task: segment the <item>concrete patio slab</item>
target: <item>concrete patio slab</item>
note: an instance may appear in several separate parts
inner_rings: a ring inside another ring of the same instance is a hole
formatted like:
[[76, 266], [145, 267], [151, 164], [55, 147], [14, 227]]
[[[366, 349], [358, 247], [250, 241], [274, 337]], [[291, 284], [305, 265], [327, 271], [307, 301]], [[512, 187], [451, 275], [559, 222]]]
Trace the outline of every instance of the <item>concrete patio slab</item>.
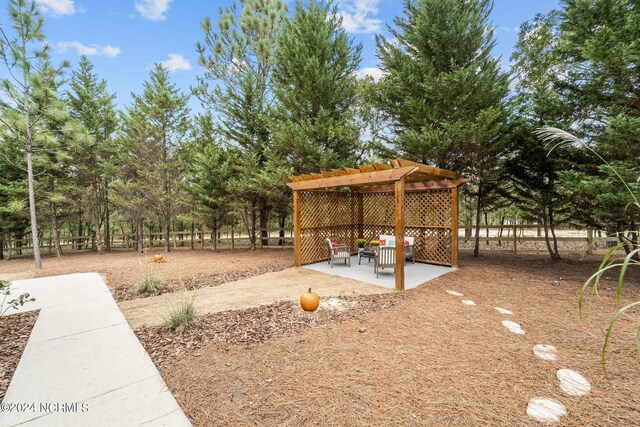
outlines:
[[[129, 326], [100, 276], [92, 273], [17, 281], [12, 284], [16, 293], [28, 292], [36, 298], [36, 303], [25, 305], [22, 311], [40, 309], [40, 313], [2, 403], [36, 403], [36, 410], [28, 412], [0, 412], [0, 426], [30, 425], [57, 426], [76, 425], [90, 426], [109, 425], [191, 425], [164, 383], [157, 369]], [[75, 410], [67, 411], [41, 409], [40, 403], [54, 403], [86, 405], [86, 411]]]
[[[381, 270], [377, 278], [374, 269], [374, 262], [363, 258], [359, 266], [357, 256], [351, 256], [351, 267], [347, 266], [342, 263], [337, 263], [331, 268], [327, 261], [306, 265], [305, 268], [324, 273], [372, 284], [386, 288], [395, 289], [395, 275], [392, 269], [385, 269]], [[453, 268], [428, 264], [407, 262], [405, 265], [405, 289], [410, 289], [415, 288], [424, 283], [435, 279], [454, 270]]]

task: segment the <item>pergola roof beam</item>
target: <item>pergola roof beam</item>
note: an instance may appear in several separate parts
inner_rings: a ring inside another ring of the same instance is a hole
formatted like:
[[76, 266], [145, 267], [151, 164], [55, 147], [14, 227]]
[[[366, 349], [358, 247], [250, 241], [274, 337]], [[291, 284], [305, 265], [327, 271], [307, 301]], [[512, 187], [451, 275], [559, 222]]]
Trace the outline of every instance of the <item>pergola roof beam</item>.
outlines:
[[351, 174], [349, 175], [314, 179], [309, 181], [295, 182], [288, 183], [287, 185], [294, 190], [306, 190], [341, 187], [349, 187], [368, 186], [378, 184], [385, 184], [394, 182], [417, 171], [418, 167], [403, 167], [396, 169], [392, 169], [362, 173]]

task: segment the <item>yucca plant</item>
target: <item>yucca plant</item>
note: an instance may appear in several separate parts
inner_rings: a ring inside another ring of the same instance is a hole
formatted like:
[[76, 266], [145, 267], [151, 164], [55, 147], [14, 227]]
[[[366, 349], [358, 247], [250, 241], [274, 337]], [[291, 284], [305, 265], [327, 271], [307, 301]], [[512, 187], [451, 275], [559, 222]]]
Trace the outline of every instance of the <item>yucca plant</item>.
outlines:
[[[620, 268], [617, 282], [616, 297], [619, 305], [625, 277], [629, 267], [640, 267], [640, 247], [632, 242], [624, 241], [609, 249], [596, 272], [589, 277], [580, 290], [578, 305], [581, 319], [582, 317], [586, 293], [590, 288], [589, 297], [597, 293], [603, 275], [610, 270]], [[573, 135], [563, 130], [551, 127], [547, 127], [536, 130], [536, 135], [542, 140], [548, 143], [557, 143], [551, 148], [550, 153], [557, 147], [565, 144], [578, 145], [583, 147], [592, 153], [609, 168], [622, 184], [630, 196], [631, 200], [627, 207], [640, 210], [640, 201], [628, 184], [621, 176], [615, 168], [590, 147]], [[640, 305], [640, 301], [636, 301], [622, 307], [615, 313], [608, 326], [601, 354], [602, 369], [606, 372], [606, 352], [613, 329], [616, 323], [623, 314], [630, 309]], [[619, 258], [615, 256], [617, 249], [627, 248], [628, 252], [624, 258]], [[636, 350], [640, 355], [640, 323], [636, 335]]]
[[182, 333], [194, 323], [196, 319], [196, 312], [193, 300], [188, 300], [184, 299], [171, 308], [168, 315], [165, 319], [165, 322], [169, 328], [177, 332]]

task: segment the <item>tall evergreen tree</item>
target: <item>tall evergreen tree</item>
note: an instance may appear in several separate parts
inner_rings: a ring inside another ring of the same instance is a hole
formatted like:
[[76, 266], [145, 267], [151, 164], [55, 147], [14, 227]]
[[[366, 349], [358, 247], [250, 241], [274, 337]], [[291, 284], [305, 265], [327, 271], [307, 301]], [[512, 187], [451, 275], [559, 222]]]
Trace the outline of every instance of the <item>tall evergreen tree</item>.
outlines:
[[[629, 252], [640, 243], [639, 234], [636, 230], [640, 214], [631, 197], [633, 192], [640, 198], [637, 182], [640, 176], [640, 78], [638, 41], [640, 37], [640, 11], [636, 0], [598, 0], [594, 1], [563, 1], [557, 52], [565, 68], [565, 78], [556, 80], [556, 85], [572, 121], [572, 130], [584, 137], [583, 141], [611, 164], [617, 173], [605, 166], [594, 156], [590, 156], [590, 161], [584, 167], [562, 173], [568, 193], [574, 200], [592, 204], [591, 215], [584, 220], [603, 223], [623, 242], [629, 243], [624, 247]], [[625, 181], [631, 193], [619, 183], [619, 176]], [[624, 230], [633, 230], [629, 236], [625, 236]]]
[[273, 101], [272, 86], [273, 55], [278, 35], [286, 18], [286, 3], [281, 0], [237, 0], [228, 8], [220, 10], [217, 30], [213, 28], [209, 18], [205, 18], [201, 24], [205, 37], [204, 43], [198, 43], [199, 63], [205, 70], [204, 75], [198, 77], [198, 85], [192, 90], [206, 108], [212, 110], [220, 124], [220, 131], [224, 142], [236, 145], [241, 151], [244, 159], [251, 159], [255, 164], [243, 169], [243, 176], [238, 178], [236, 189], [243, 220], [247, 227], [252, 249], [256, 244], [256, 232], [258, 215], [262, 230], [266, 227], [271, 206], [269, 195], [264, 189], [255, 186], [260, 180], [257, 176], [267, 160], [266, 151], [270, 144], [270, 135], [268, 127], [269, 107]]
[[179, 144], [183, 144], [188, 129], [189, 121], [188, 96], [182, 94], [175, 84], [170, 82], [168, 71], [157, 63], [149, 76], [149, 80], [144, 83], [142, 95], [133, 95], [133, 100], [135, 107], [141, 116], [142, 121], [138, 123], [144, 127], [145, 142], [148, 146], [150, 157], [145, 160], [154, 162], [156, 168], [158, 188], [154, 188], [155, 200], [155, 206], [161, 219], [166, 252], [170, 252], [170, 233], [172, 221], [177, 213], [179, 199], [176, 194], [179, 188], [176, 184], [181, 172], [177, 158]]
[[20, 143], [21, 148], [25, 154], [28, 194], [29, 213], [34, 260], [36, 269], [42, 268], [38, 230], [35, 188], [35, 178], [33, 160], [34, 150], [33, 129], [43, 112], [34, 109], [31, 103], [32, 83], [36, 63], [47, 56], [47, 45], [43, 43], [45, 38], [42, 30], [44, 22], [34, 1], [20, 0], [10, 0], [8, 8], [11, 23], [9, 28], [5, 25], [0, 26], [0, 58], [9, 71], [9, 78], [1, 79], [0, 86], [4, 94], [10, 101], [12, 105], [5, 105], [13, 111], [9, 116], [4, 115], [3, 125], [10, 130], [13, 138]]
[[297, 0], [295, 15], [284, 26], [278, 42], [273, 69], [274, 90], [278, 103], [273, 123], [274, 144], [279, 154], [284, 157], [296, 173], [302, 173], [346, 166], [352, 163], [360, 152], [359, 133], [355, 116], [357, 88], [356, 73], [360, 65], [362, 45], [355, 45], [342, 26], [342, 19], [330, 2], [310, 0], [306, 5]]
[[108, 191], [110, 174], [114, 152], [112, 137], [117, 125], [114, 102], [115, 96], [108, 92], [106, 81], [98, 77], [93, 71], [93, 65], [86, 56], [82, 56], [80, 61], [78, 69], [73, 71], [67, 96], [69, 101], [71, 115], [84, 126], [90, 137], [79, 141], [75, 148], [74, 152], [76, 175], [80, 186], [88, 185], [90, 189], [89, 195], [91, 216], [96, 248], [99, 254], [103, 252], [103, 243], [101, 229], [104, 221], [105, 231], [106, 248], [109, 249], [110, 236]]
[[473, 178], [476, 189], [476, 257], [479, 249], [479, 223], [484, 200], [492, 189], [496, 168], [495, 161], [500, 153], [499, 134], [506, 116], [503, 100], [508, 90], [508, 76], [500, 70], [499, 61], [491, 55], [495, 42], [493, 31], [487, 20], [493, 7], [491, 0], [404, 0], [404, 16], [394, 19], [395, 28], [390, 28], [393, 39], [377, 36], [378, 53], [381, 61], [381, 67], [386, 74], [381, 86], [383, 93], [382, 107], [389, 112], [397, 135], [395, 145], [399, 154], [410, 159], [468, 173]]

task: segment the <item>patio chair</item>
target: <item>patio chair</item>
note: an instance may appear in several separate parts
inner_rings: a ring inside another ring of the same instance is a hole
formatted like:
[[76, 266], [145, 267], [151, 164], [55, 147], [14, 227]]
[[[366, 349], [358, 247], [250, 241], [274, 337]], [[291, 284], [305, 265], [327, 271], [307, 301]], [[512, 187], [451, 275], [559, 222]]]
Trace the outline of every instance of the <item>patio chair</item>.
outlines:
[[395, 247], [382, 246], [378, 250], [375, 259], [374, 269], [376, 273], [376, 277], [379, 278], [379, 270], [386, 268], [393, 268], [395, 274]]
[[[415, 254], [414, 237], [409, 236], [405, 236], [404, 255], [405, 259], [410, 259], [415, 265]], [[385, 243], [381, 246], [386, 246], [395, 247], [395, 235], [380, 235], [379, 240]]]
[[333, 263], [337, 260], [344, 260], [346, 265], [350, 266], [351, 254], [348, 245], [344, 244], [332, 244], [331, 240], [327, 238], [326, 240], [328, 248], [328, 262], [333, 269]]

